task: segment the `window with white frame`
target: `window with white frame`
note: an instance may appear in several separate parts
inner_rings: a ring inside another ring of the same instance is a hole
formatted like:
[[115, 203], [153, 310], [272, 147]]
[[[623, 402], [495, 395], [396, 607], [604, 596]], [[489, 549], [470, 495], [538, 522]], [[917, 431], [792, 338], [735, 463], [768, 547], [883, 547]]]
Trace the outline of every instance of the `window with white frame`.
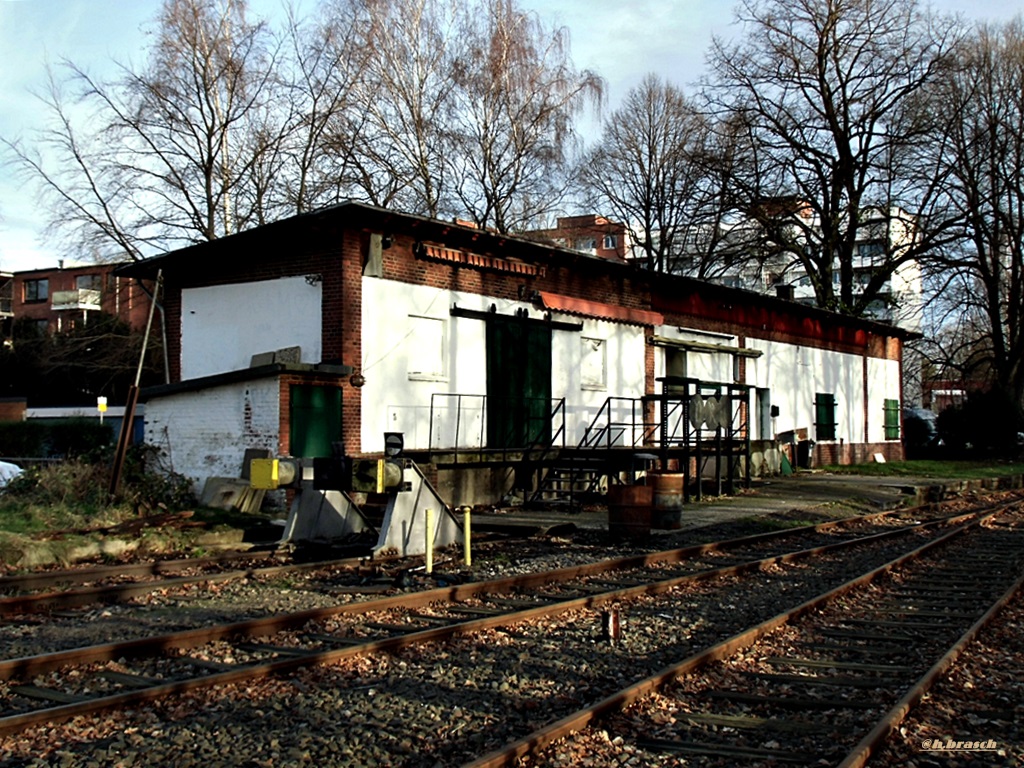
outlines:
[[602, 339], [581, 337], [581, 384], [583, 389], [596, 390], [605, 390], [607, 386], [607, 341]]
[[409, 315], [410, 330], [406, 346], [408, 353], [408, 377], [412, 380], [437, 381], [447, 380], [446, 323], [444, 319]]

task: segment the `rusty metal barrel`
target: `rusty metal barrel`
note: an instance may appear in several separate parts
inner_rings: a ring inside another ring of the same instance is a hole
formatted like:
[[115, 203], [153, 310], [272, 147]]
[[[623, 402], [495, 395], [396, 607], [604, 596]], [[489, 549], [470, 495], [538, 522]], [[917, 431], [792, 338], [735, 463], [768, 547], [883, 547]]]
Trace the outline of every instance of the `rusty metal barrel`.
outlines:
[[653, 490], [652, 486], [628, 485], [610, 485], [608, 489], [608, 516], [609, 532], [614, 535], [621, 535], [629, 537], [647, 536], [650, 532]]
[[682, 527], [683, 513], [684, 477], [683, 473], [663, 472], [656, 472], [649, 475], [648, 480], [652, 488], [652, 517], [651, 524], [653, 528], [662, 529], [678, 529]]

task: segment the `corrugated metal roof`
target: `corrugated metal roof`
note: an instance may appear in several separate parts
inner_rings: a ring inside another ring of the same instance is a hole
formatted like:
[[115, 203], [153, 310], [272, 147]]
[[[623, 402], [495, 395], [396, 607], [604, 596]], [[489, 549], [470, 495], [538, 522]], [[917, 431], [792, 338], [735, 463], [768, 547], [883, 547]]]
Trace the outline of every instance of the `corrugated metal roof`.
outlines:
[[564, 313], [611, 320], [631, 324], [649, 326], [656, 326], [664, 324], [664, 316], [660, 313], [576, 298], [548, 292], [540, 291], [539, 294], [545, 308]]

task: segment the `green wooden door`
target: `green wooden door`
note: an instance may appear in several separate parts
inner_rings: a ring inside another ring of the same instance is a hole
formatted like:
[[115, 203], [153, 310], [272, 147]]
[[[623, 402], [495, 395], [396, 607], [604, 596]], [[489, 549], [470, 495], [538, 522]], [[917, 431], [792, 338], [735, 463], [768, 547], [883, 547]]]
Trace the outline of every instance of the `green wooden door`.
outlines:
[[487, 387], [487, 445], [491, 448], [518, 448], [548, 442], [550, 437], [551, 365], [551, 329], [545, 325], [520, 318], [495, 315], [487, 320], [486, 343]]
[[328, 457], [332, 455], [331, 444], [342, 440], [342, 393], [340, 388], [304, 385], [291, 385], [290, 390], [290, 452], [292, 456], [305, 458], [314, 457]]

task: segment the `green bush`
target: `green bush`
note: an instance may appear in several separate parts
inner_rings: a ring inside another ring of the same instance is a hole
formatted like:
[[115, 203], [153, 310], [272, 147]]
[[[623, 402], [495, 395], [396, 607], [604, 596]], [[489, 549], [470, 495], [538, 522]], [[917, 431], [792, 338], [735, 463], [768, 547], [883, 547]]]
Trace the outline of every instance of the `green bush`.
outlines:
[[112, 499], [109, 494], [111, 463], [96, 456], [92, 460], [77, 458], [42, 466], [30, 466], [0, 491], [0, 523], [10, 530], [10, 523], [20, 517], [32, 517], [34, 524], [23, 523], [28, 529], [53, 527], [59, 518], [63, 527], [75, 527], [67, 522], [75, 519], [74, 525], [88, 525], [98, 519], [116, 519], [119, 515], [190, 509], [195, 505], [191, 482], [182, 475], [167, 471], [156, 463], [158, 452], [149, 445], [132, 446], [126, 458], [117, 497]]
[[40, 458], [45, 457], [47, 433], [46, 425], [31, 421], [0, 422], [0, 457], [23, 457]]

